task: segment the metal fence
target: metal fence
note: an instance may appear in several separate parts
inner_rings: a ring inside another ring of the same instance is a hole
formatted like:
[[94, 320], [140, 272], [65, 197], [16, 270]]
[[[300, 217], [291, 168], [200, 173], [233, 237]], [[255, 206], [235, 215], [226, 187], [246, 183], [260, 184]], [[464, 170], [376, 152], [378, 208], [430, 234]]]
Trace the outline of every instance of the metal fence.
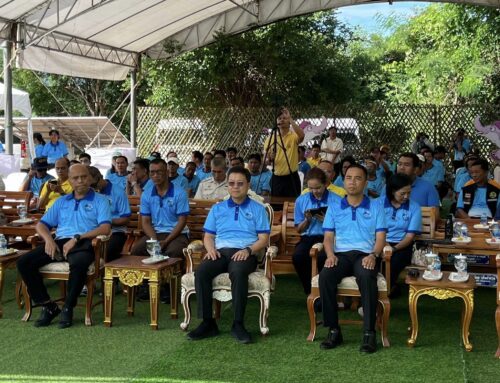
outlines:
[[[474, 128], [474, 119], [479, 114], [484, 124], [500, 119], [500, 105], [490, 105], [438, 106], [428, 105], [401, 105], [391, 106], [378, 104], [361, 106], [351, 105], [337, 105], [329, 107], [290, 107], [291, 114], [294, 119], [306, 119], [317, 125], [322, 116], [337, 119], [338, 135], [344, 140], [345, 152], [359, 158], [367, 154], [371, 147], [388, 144], [393, 153], [397, 154], [409, 150], [418, 132], [426, 132], [433, 143], [450, 148], [453, 135], [458, 128], [463, 128], [471, 140], [475, 151], [488, 158], [491, 151], [496, 149], [491, 142], [477, 134]], [[261, 152], [264, 141], [275, 121], [276, 109], [270, 108], [236, 108], [187, 110], [180, 112], [160, 107], [143, 107], [139, 109], [138, 138], [138, 152], [140, 156], [146, 156], [153, 150], [160, 151], [164, 157], [169, 151], [175, 151], [183, 164], [189, 160], [193, 150], [206, 151], [216, 149], [224, 149], [230, 146], [238, 148], [240, 155], [245, 158], [253, 152]]]

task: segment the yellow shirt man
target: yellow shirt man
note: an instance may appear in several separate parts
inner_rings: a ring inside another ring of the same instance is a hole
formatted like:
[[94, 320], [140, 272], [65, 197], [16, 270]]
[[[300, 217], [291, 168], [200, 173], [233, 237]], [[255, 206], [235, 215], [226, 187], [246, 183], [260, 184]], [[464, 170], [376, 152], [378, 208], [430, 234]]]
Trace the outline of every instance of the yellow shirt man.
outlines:
[[[40, 200], [48, 194], [48, 200], [45, 209], [48, 210], [62, 194], [55, 192], [51, 191], [48, 187], [48, 182], [46, 182], [42, 187], [42, 188], [40, 192]], [[64, 192], [64, 194], [68, 194], [73, 192], [72, 186], [70, 184], [68, 179], [61, 184], [61, 187]]]
[[[291, 128], [288, 133], [282, 136], [283, 142], [290, 167], [289, 170], [285, 156], [282, 147], [279, 135], [276, 136], [277, 142], [276, 149], [277, 147], [277, 152], [274, 157], [275, 169], [274, 175], [283, 176], [290, 174], [290, 171], [293, 173], [298, 171], [298, 162], [299, 164], [298, 151], [299, 137]], [[270, 140], [275, 136], [271, 135], [265, 141], [264, 149], [271, 151], [273, 150], [274, 142]]]
[[311, 167], [312, 168], [317, 167], [322, 159], [321, 157], [315, 158], [309, 157], [308, 159], [307, 157], [307, 162]]

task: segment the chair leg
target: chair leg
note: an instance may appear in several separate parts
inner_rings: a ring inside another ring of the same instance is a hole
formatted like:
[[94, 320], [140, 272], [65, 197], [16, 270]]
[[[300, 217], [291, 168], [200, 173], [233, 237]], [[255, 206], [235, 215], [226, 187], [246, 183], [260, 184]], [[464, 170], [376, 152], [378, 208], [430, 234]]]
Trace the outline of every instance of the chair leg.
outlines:
[[391, 307], [389, 299], [387, 297], [385, 298], [381, 298], [379, 301], [381, 304], [383, 312], [382, 314], [381, 327], [381, 334], [383, 347], [390, 347], [390, 343], [387, 334], [388, 325], [390, 312]]
[[61, 299], [64, 301], [66, 297], [67, 291], [67, 286], [66, 281], [62, 280], [60, 282], [60, 289]]
[[319, 290], [316, 288], [312, 288], [312, 290], [307, 299], [307, 308], [309, 316], [310, 322], [310, 331], [307, 340], [311, 342], [314, 341], [316, 330], [316, 314], [314, 310], [314, 305], [315, 301], [319, 298]]
[[85, 318], [85, 325], [88, 326], [92, 326], [92, 320], [91, 316], [92, 312], [92, 303], [95, 285], [95, 280], [91, 280], [86, 283], [87, 289], [86, 305]]
[[19, 273], [18, 274], [16, 279], [15, 294], [16, 302], [18, 306], [19, 309], [22, 309], [24, 304], [22, 292], [22, 279]]
[[262, 295], [257, 295], [258, 298], [260, 302], [260, 315], [259, 319], [260, 331], [262, 335], [266, 335], [269, 333], [269, 329], [267, 325], [268, 313], [268, 304], [266, 304], [266, 301], [269, 302], [269, 297], [270, 293], [271, 292], [267, 291]]
[[25, 283], [23, 281], [22, 283], [22, 291], [25, 309], [25, 313], [22, 319], [22, 321], [29, 321], [30, 318], [32, 313], [32, 308], [31, 297], [30, 297]]
[[181, 296], [181, 304], [183, 308], [184, 312], [184, 318], [183, 322], [181, 322], [180, 326], [182, 330], [187, 331], [188, 328], [190, 323], [191, 317], [190, 303], [189, 300], [192, 293], [194, 293], [194, 290], [186, 292], [184, 292]]
[[214, 299], [215, 309], [214, 317], [217, 321], [218, 320], [220, 319], [221, 309], [221, 301]]

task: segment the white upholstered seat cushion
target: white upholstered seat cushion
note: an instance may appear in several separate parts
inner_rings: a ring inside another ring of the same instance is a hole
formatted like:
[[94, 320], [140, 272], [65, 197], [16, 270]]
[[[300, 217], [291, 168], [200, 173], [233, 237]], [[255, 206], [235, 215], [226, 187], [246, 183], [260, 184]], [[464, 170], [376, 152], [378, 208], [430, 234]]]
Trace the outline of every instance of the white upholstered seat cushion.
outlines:
[[[69, 273], [69, 263], [67, 262], [52, 262], [48, 264], [43, 266], [39, 269], [40, 272], [61, 273], [59, 274]], [[89, 266], [87, 274], [89, 275], [93, 274], [95, 270], [95, 266], [94, 262]]]
[[[274, 287], [274, 275], [272, 286], [269, 280], [265, 275], [263, 271], [257, 271], [249, 274], [249, 286], [248, 288], [249, 292], [263, 292], [272, 290]], [[230, 290], [231, 282], [229, 277], [229, 273], [221, 273], [213, 279], [213, 284], [212, 282], [213, 289], [219, 289], [224, 288]], [[186, 290], [191, 290], [195, 288], [195, 277], [194, 273], [187, 273], [182, 276], [181, 283], [182, 288]]]
[[[338, 285], [338, 289], [358, 289], [358, 286], [356, 282], [356, 278], [353, 276], [349, 276], [351, 277], [346, 277], [342, 279], [341, 283]], [[379, 272], [377, 276], [377, 281], [378, 291], [387, 291], [387, 284], [384, 276]], [[312, 278], [311, 283], [311, 287], [319, 287], [319, 274]]]

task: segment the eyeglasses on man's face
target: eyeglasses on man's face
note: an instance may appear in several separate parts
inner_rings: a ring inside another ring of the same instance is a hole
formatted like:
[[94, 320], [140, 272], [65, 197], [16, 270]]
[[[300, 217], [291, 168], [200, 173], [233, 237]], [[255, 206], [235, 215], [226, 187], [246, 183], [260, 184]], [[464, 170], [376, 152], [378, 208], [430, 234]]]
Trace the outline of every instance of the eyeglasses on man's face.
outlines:
[[233, 187], [240, 187], [238, 188], [245, 186], [245, 182], [241, 181], [229, 181], [228, 183], [229, 187], [235, 188]]

